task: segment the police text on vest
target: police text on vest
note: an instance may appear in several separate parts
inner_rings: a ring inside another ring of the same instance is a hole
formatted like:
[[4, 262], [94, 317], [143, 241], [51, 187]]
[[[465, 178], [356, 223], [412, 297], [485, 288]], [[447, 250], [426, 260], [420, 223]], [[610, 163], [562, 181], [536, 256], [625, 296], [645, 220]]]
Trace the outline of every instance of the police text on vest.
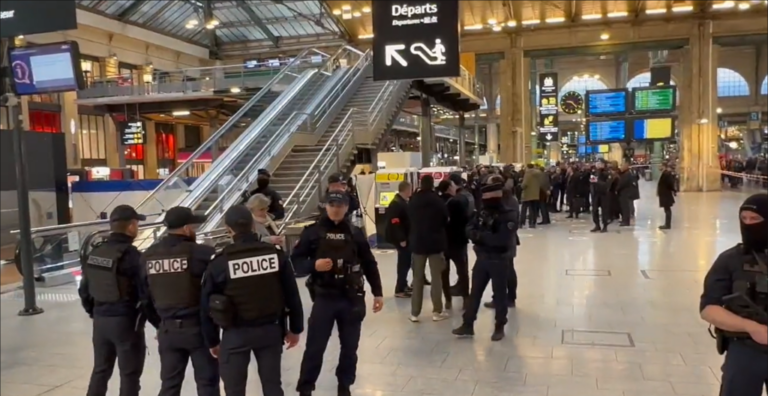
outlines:
[[90, 265], [98, 266], [108, 268], [112, 268], [113, 264], [113, 260], [111, 259], [94, 256], [89, 256], [88, 259], [87, 263]]
[[326, 235], [326, 239], [331, 240], [345, 240], [345, 234], [341, 233], [327, 233]]
[[277, 272], [279, 269], [277, 253], [254, 257], [228, 261], [229, 273], [230, 277], [233, 279]]
[[172, 259], [152, 260], [147, 260], [147, 269], [148, 275], [175, 273], [185, 272], [188, 267], [188, 262], [187, 258], [170, 258]]

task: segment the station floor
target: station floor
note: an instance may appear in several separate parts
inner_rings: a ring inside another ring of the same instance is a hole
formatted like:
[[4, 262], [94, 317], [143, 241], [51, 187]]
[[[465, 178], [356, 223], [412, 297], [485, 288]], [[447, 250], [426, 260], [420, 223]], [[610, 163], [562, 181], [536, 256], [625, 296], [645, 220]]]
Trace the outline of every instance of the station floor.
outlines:
[[[409, 323], [410, 300], [393, 298], [395, 253], [378, 252], [386, 292], [385, 311], [366, 316], [359, 353], [358, 379], [352, 394], [360, 396], [502, 396], [717, 396], [722, 359], [698, 314], [698, 301], [704, 276], [717, 254], [740, 241], [737, 209], [747, 192], [692, 193], [679, 195], [672, 231], [656, 230], [664, 214], [657, 207], [653, 186], [645, 185], [637, 209], [637, 224], [629, 229], [612, 228], [608, 234], [590, 234], [588, 220], [569, 221], [556, 214], [552, 225], [519, 232], [523, 243], [516, 261], [520, 279], [518, 307], [511, 312], [505, 340], [494, 343], [489, 339], [493, 324], [493, 312], [481, 308], [474, 339], [455, 339], [449, 332], [461, 322], [457, 311], [452, 319], [435, 323], [428, 316], [431, 307], [427, 298], [421, 324]], [[15, 315], [23, 303], [18, 292], [2, 294], [0, 392], [4, 396], [82, 396], [87, 386], [91, 364], [90, 321], [81, 310], [74, 286], [38, 290], [39, 305], [47, 311], [43, 315], [22, 318]], [[159, 367], [154, 330], [147, 330], [149, 354], [142, 382], [142, 395], [156, 395], [159, 388]], [[328, 351], [316, 396], [335, 396], [334, 370], [338, 354], [338, 342], [334, 337]], [[293, 395], [303, 346], [284, 352], [282, 365], [285, 394]], [[262, 395], [254, 361], [251, 366], [248, 395]], [[196, 395], [190, 367], [182, 395]], [[117, 395], [118, 381], [115, 373], [109, 395]], [[302, 286], [306, 312], [310, 302]]]

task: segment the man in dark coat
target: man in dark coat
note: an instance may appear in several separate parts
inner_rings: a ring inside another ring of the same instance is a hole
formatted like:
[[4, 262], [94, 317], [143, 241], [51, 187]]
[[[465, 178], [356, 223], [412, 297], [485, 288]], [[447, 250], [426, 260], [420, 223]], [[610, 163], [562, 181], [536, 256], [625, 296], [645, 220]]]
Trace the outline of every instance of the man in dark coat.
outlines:
[[659, 179], [657, 187], [657, 194], [659, 201], [659, 206], [664, 209], [665, 217], [665, 224], [661, 226], [658, 229], [665, 230], [671, 229], [672, 214], [671, 209], [675, 202], [675, 198], [677, 191], [676, 187], [675, 176], [669, 166], [665, 164], [666, 165], [662, 165], [662, 172]]
[[629, 165], [627, 163], [623, 163], [620, 168], [618, 174], [618, 180], [616, 190], [619, 206], [621, 221], [619, 226], [630, 226], [631, 209], [630, 208], [633, 203], [632, 196], [634, 184], [635, 186], [636, 181], [635, 177], [629, 169]]
[[422, 307], [427, 263], [429, 264], [432, 283], [431, 288], [431, 296], [433, 307], [433, 320], [438, 321], [448, 317], [443, 311], [442, 272], [446, 264], [444, 256], [447, 246], [446, 226], [448, 225], [448, 211], [445, 203], [435, 191], [434, 178], [430, 175], [425, 175], [421, 180], [420, 189], [412, 195], [408, 207], [408, 216], [410, 220], [410, 228], [409, 243], [412, 255], [413, 275], [413, 292], [411, 300], [412, 307], [410, 321], [418, 322]]
[[385, 232], [387, 242], [395, 246], [397, 253], [397, 279], [395, 287], [395, 297], [402, 298], [407, 298], [412, 295], [408, 287], [407, 280], [408, 273], [411, 268], [411, 252], [408, 243], [410, 232], [410, 220], [408, 214], [408, 201], [412, 193], [412, 187], [409, 181], [401, 181], [398, 187], [398, 193], [386, 209], [386, 213], [387, 223]]

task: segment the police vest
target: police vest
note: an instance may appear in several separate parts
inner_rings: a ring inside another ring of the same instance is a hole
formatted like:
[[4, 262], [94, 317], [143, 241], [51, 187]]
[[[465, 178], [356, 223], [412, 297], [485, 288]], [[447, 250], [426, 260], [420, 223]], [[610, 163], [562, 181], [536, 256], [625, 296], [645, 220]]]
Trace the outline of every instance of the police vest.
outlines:
[[732, 287], [733, 293], [741, 294], [749, 300], [753, 302], [755, 306], [751, 306], [746, 300], [736, 301], [732, 304], [726, 305], [729, 310], [738, 315], [765, 325], [768, 324], [768, 285], [768, 256], [765, 254], [750, 254], [745, 254], [743, 262], [739, 269], [732, 275], [733, 281]]
[[201, 278], [192, 274], [190, 264], [195, 245], [193, 242], [183, 242], [173, 247], [165, 247], [158, 245], [151, 246], [143, 255], [142, 260], [146, 270], [149, 288], [155, 304], [158, 309], [181, 308], [195, 308], [199, 306], [201, 290]]
[[277, 247], [273, 245], [261, 242], [237, 243], [229, 245], [223, 249], [222, 256], [226, 259], [228, 275], [224, 293], [231, 301], [237, 318], [250, 321], [265, 318], [280, 317], [285, 311], [284, 295], [280, 275], [280, 265]]
[[351, 233], [338, 230], [324, 230], [320, 234], [315, 256], [318, 259], [330, 259], [333, 263], [331, 270], [323, 273], [313, 273], [315, 285], [319, 287], [329, 289], [344, 290], [350, 287], [355, 287], [362, 286], [362, 272], [358, 261], [356, 244]]
[[131, 279], [119, 274], [118, 270], [120, 262], [125, 252], [130, 245], [121, 243], [111, 243], [105, 242], [96, 246], [86, 259], [83, 268], [84, 273], [87, 280], [88, 289], [89, 293], [97, 303], [113, 303], [130, 298], [130, 291], [133, 285]]

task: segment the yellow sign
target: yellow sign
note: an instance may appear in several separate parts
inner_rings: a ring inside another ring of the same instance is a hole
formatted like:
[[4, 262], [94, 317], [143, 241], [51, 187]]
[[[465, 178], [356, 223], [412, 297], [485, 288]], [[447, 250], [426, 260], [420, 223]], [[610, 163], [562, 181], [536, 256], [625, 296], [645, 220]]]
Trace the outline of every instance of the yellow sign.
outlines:
[[401, 173], [377, 173], [375, 180], [378, 184], [379, 183], [400, 182], [405, 180], [405, 175]]
[[381, 192], [379, 196], [379, 206], [382, 206], [387, 207], [394, 199], [397, 193], [395, 192]]

